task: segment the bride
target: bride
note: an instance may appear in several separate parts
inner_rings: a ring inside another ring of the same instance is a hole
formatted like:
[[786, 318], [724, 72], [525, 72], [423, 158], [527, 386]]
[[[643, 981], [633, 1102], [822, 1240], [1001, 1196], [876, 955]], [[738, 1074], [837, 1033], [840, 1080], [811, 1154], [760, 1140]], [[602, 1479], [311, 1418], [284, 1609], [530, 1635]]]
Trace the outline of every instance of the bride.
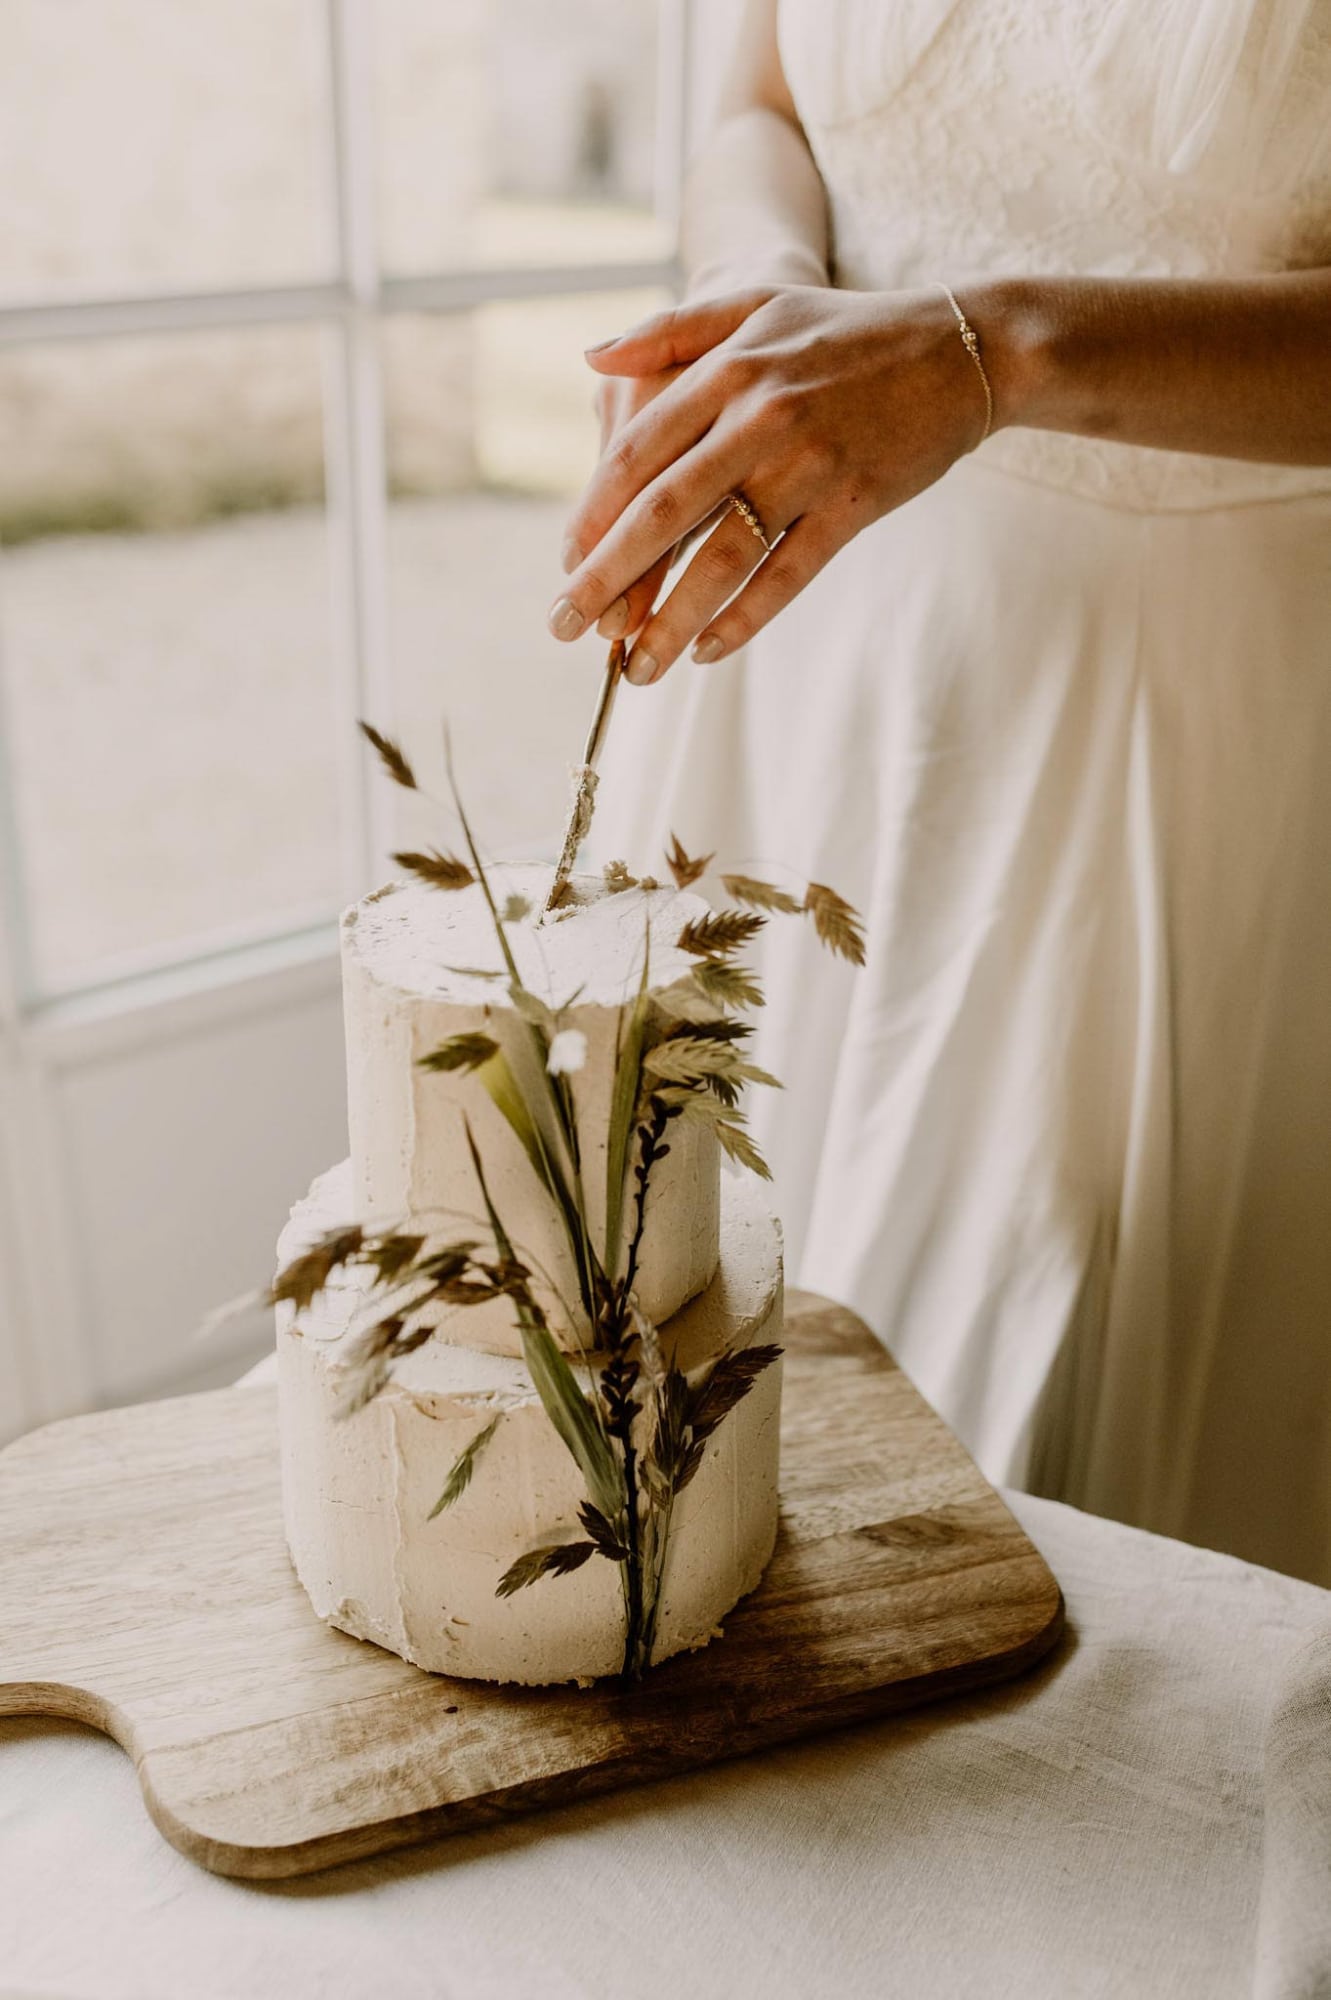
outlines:
[[1331, 1584], [1331, 0], [752, 0], [721, 120], [693, 168], [686, 214], [687, 301], [594, 350], [605, 448], [571, 520], [553, 631], [632, 636], [628, 680], [652, 691], [620, 700], [598, 806], [602, 852], [652, 867], [672, 830], [691, 852], [832, 883], [865, 911], [870, 951], [863, 971], [832, 963], [790, 925], [770, 929], [756, 1058], [789, 1081], [754, 1121], [775, 1170], [792, 1274], [864, 1315], [995, 1478]]

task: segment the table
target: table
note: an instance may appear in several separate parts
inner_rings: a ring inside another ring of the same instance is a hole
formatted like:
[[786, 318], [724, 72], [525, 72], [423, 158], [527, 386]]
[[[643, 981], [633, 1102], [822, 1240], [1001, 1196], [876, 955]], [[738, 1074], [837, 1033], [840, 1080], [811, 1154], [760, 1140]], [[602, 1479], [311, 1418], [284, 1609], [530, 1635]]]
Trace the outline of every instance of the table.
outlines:
[[166, 1845], [147, 1821], [130, 1765], [115, 1744], [73, 1724], [25, 1720], [0, 1722], [0, 2000], [498, 2000], [817, 2000], [991, 2000], [1153, 1995], [1305, 2000], [1331, 1994], [1331, 1592], [1015, 1493], [1008, 1502], [1062, 1581], [1069, 1633], [1052, 1660], [1013, 1686], [657, 1785], [292, 1883], [250, 1886], [204, 1875]]

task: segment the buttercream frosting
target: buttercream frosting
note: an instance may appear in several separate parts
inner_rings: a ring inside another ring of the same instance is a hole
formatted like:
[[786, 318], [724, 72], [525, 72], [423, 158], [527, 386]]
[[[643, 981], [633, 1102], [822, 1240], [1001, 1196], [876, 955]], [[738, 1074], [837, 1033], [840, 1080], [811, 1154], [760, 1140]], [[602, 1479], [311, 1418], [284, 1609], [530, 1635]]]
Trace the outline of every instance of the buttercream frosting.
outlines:
[[[475, 1073], [424, 1071], [420, 1058], [460, 1033], [488, 1033], [519, 1064], [532, 1062], [530, 1034], [513, 1006], [493, 921], [479, 885], [449, 893], [415, 882], [385, 887], [346, 913], [341, 927], [354, 1211], [359, 1219], [382, 1227], [399, 1223], [443, 1236], [474, 1233], [482, 1203], [464, 1134], [464, 1119], [472, 1127], [497, 1211], [534, 1276], [534, 1288], [562, 1345], [575, 1348], [585, 1339], [572, 1258], [558, 1211], [515, 1134]], [[583, 1187], [593, 1246], [604, 1257], [606, 1159], [617, 1040], [639, 984], [649, 939], [649, 988], [659, 992], [697, 966], [675, 942], [687, 920], [707, 914], [702, 899], [672, 889], [609, 891], [599, 877], [574, 877], [564, 907], [537, 923], [552, 877], [548, 866], [496, 866], [489, 875], [498, 907], [520, 898], [530, 912], [503, 927], [524, 985], [558, 1014], [558, 1027], [586, 1039], [565, 1044], [584, 1059], [568, 1076], [579, 1128]], [[711, 1281], [718, 1253], [719, 1153], [714, 1134], [702, 1124], [677, 1119], [669, 1130], [669, 1148], [652, 1169], [635, 1286], [643, 1312], [663, 1321]], [[441, 1338], [511, 1354], [519, 1350], [510, 1312], [500, 1300], [491, 1306], [455, 1310], [440, 1328]], [[622, 1242], [633, 1226], [632, 1203], [625, 1198]]]
[[[365, 1298], [355, 1280], [342, 1277], [301, 1313], [279, 1308], [278, 1335], [284, 1501], [288, 1541], [295, 1566], [319, 1616], [343, 1630], [379, 1643], [432, 1672], [532, 1684], [589, 1679], [617, 1671], [623, 1648], [623, 1602], [618, 1566], [596, 1556], [571, 1575], [548, 1577], [504, 1600], [494, 1594], [498, 1579], [517, 1556], [552, 1541], [580, 1538], [576, 1509], [586, 1496], [580, 1472], [550, 1424], [520, 1358], [433, 1339], [404, 1359], [380, 1396], [349, 1418], [335, 1414], [347, 1373], [347, 1342]], [[653, 1659], [705, 1644], [737, 1600], [757, 1585], [773, 1546], [777, 1526], [781, 1368], [770, 1366], [707, 1442], [701, 1466], [674, 1506]], [[721, 1250], [711, 1284], [659, 1329], [664, 1354], [693, 1376], [726, 1349], [780, 1339], [782, 1300], [780, 1231], [752, 1180], [727, 1173], [722, 1177]], [[353, 1214], [356, 1198], [351, 1164], [323, 1176], [294, 1212], [278, 1248], [282, 1264]], [[495, 1417], [498, 1422], [460, 1499], [432, 1520], [430, 1514], [462, 1449]]]

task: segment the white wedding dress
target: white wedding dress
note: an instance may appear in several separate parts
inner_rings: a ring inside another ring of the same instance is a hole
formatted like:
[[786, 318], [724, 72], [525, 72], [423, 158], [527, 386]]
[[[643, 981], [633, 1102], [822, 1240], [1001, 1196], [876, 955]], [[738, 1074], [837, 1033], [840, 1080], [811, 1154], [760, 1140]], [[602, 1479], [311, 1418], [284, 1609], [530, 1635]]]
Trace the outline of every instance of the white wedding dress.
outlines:
[[[790, 1276], [859, 1310], [974, 1451], [989, 1476], [1331, 1584], [1331, 469], [1287, 469], [1013, 430], [994, 437], [923, 496], [866, 530], [738, 660], [708, 669], [682, 663], [654, 690], [624, 690], [605, 759], [595, 841], [658, 873], [666, 832], [729, 865], [827, 881], [862, 907], [870, 936], [864, 971], [830, 961], [794, 919], [769, 925], [755, 1056], [787, 1083], [752, 1108], [787, 1228]], [[782, 0], [779, 31], [787, 76], [830, 196], [838, 285], [883, 289], [1009, 273], [1243, 274], [1331, 262], [1331, 0]]]

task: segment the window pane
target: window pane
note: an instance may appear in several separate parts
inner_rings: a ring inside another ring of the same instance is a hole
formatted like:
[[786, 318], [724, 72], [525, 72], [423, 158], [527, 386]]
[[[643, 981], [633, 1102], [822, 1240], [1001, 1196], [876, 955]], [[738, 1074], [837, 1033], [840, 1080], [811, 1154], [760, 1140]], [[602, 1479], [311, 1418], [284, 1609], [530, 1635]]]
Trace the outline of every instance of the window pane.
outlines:
[[176, 955], [225, 936], [305, 921], [335, 906], [341, 892], [327, 529], [322, 502], [321, 337], [317, 331], [280, 329], [106, 342], [0, 355], [0, 660], [35, 955], [43, 985], [62, 986], [109, 973], [129, 954]]
[[[581, 350], [665, 304], [665, 294], [636, 292], [496, 305], [448, 318], [393, 321], [385, 327], [389, 462], [393, 494], [389, 519], [391, 633], [399, 726], [431, 787], [440, 786], [440, 722], [451, 722], [458, 773], [486, 850], [497, 854], [547, 856], [557, 848], [568, 791], [568, 767], [580, 755], [606, 645], [594, 635], [568, 647], [548, 637], [544, 615], [562, 580], [559, 557], [568, 507], [595, 463], [599, 433], [592, 409], [593, 378]], [[439, 836], [439, 824], [419, 817], [408, 794], [396, 794], [404, 837]]]
[[442, 7], [429, 0], [383, 0], [376, 12], [380, 215], [385, 266], [402, 275], [472, 264], [560, 264], [653, 258], [671, 253], [671, 235], [652, 215], [655, 118], [657, 0], [466, 0]]
[[290, 282], [328, 272], [332, 244], [326, 210], [326, 56], [319, 0], [18, 0], [5, 0], [0, 76], [0, 297], [6, 303], [60, 297]]

